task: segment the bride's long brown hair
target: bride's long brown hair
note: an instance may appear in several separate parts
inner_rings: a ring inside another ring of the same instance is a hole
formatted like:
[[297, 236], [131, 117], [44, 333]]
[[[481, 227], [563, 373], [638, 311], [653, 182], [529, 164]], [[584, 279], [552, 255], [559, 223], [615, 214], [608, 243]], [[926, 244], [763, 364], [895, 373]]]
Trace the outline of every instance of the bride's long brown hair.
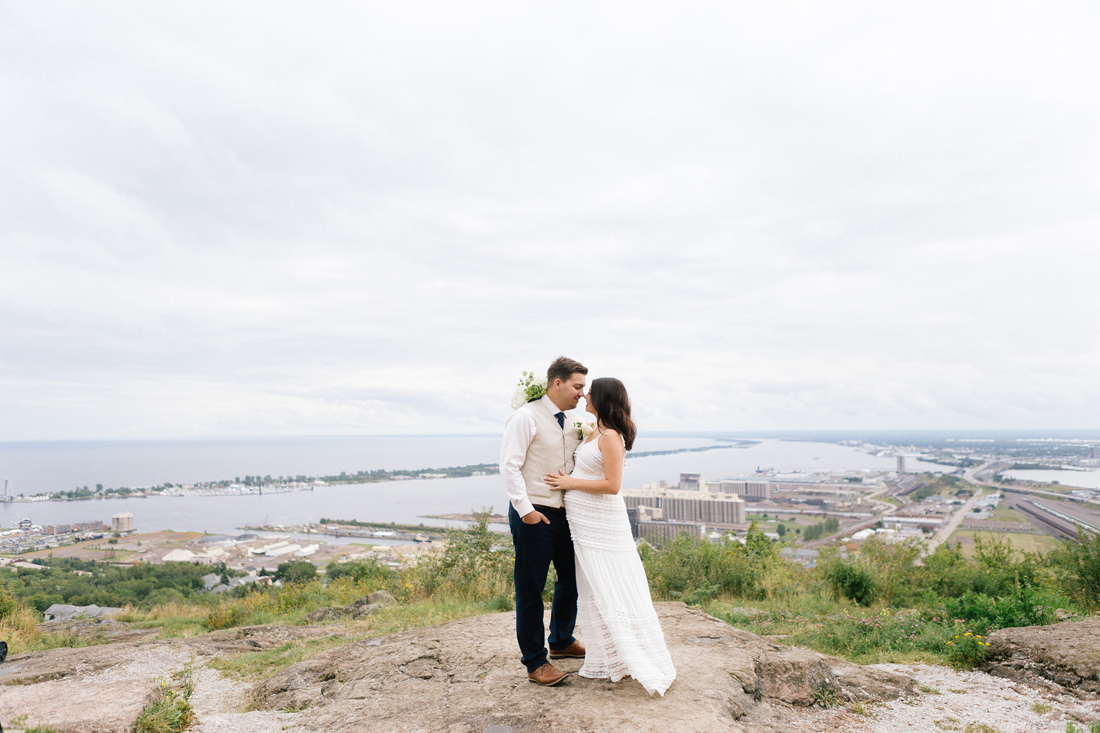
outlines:
[[600, 423], [607, 427], [615, 430], [623, 437], [626, 450], [631, 451], [638, 430], [631, 418], [631, 404], [625, 387], [621, 381], [615, 378], [597, 378], [592, 382], [589, 396]]

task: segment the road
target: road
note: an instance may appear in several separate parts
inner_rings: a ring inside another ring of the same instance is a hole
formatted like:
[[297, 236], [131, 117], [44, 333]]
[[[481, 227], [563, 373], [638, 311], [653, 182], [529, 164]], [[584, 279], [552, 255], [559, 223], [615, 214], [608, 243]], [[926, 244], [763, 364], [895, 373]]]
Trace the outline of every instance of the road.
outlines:
[[[972, 512], [975, 504], [982, 492], [978, 490], [934, 533], [926, 546], [922, 556], [931, 555], [940, 544], [946, 541], [957, 528], [966, 515]], [[976, 478], [979, 473], [991, 466], [995, 462], [988, 462], [977, 467], [964, 471], [965, 480], [976, 486], [986, 486], [992, 488], [999, 488], [994, 485], [980, 481]]]
[[929, 555], [934, 552], [937, 547], [948, 539], [968, 513], [972, 511], [976, 502], [982, 494], [979, 489], [955, 512], [951, 516], [932, 536], [925, 548], [923, 555]]
[[830, 544], [835, 540], [851, 535], [861, 530], [872, 526], [887, 516], [897, 511], [901, 507], [873, 498], [889, 490], [889, 487], [884, 487], [863, 497], [865, 502], [870, 501], [888, 508], [881, 514], [877, 514], [854, 524], [843, 526], [836, 533], [805, 544], [809, 548], [818, 548]]
[[1004, 486], [977, 478], [978, 475], [998, 463], [1005, 463], [1002, 461], [990, 461], [976, 468], [965, 472], [965, 479], [975, 484], [999, 490], [1031, 494], [1038, 496], [1047, 496], [1060, 499], [1068, 499], [1073, 501], [1073, 497], [1065, 493], [1056, 492], [1024, 487], [1010, 486]]

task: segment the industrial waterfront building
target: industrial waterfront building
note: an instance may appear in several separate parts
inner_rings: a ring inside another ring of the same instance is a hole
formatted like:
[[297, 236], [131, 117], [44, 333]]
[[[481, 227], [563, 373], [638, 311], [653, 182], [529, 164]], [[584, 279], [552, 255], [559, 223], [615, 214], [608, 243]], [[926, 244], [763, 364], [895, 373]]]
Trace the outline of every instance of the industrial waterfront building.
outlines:
[[663, 510], [657, 507], [640, 506], [627, 508], [627, 511], [633, 537], [644, 539], [654, 545], [673, 539], [681, 533], [685, 533], [694, 538], [702, 538], [704, 534], [704, 525], [694, 522], [666, 521]]
[[667, 489], [623, 489], [622, 495], [628, 509], [643, 508], [661, 510], [660, 520], [673, 521], [700, 522], [711, 525], [732, 525], [746, 523], [745, 502], [740, 496], [733, 494], [705, 494], [701, 496], [699, 491], [686, 491]]
[[105, 523], [98, 521], [91, 521], [87, 522], [79, 522], [70, 524], [48, 525], [43, 530], [44, 534], [49, 535], [56, 535], [72, 533], [97, 532], [107, 531], [110, 528]]
[[670, 488], [665, 481], [654, 482], [643, 484], [642, 489], [655, 491], [668, 490], [686, 492], [703, 492], [714, 494], [736, 495], [748, 499], [757, 499], [761, 500], [770, 498], [774, 487], [769, 481], [756, 479], [727, 479], [715, 482], [709, 482], [699, 473], [681, 473], [678, 485]]
[[704, 528], [701, 524], [682, 522], [652, 521], [654, 522], [639, 522], [637, 536], [644, 539], [652, 544], [657, 545], [665, 541], [674, 539], [682, 533], [697, 539], [702, 538]]
[[129, 534], [134, 532], [134, 518], [132, 514], [128, 512], [116, 514], [112, 516], [112, 522], [111, 531], [122, 534]]
[[706, 484], [707, 491], [714, 494], [731, 495], [754, 499], [766, 499], [771, 498], [773, 487], [770, 481], [750, 480], [725, 480]]

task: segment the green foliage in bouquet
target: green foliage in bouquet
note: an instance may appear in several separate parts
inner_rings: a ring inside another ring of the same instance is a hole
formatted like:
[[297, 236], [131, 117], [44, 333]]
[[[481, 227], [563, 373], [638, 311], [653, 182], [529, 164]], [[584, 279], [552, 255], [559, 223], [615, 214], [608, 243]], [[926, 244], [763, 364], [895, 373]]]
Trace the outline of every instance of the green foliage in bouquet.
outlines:
[[524, 371], [522, 377], [519, 381], [513, 394], [511, 402], [513, 409], [518, 409], [526, 403], [540, 399], [546, 394], [546, 376], [539, 377], [533, 372]]

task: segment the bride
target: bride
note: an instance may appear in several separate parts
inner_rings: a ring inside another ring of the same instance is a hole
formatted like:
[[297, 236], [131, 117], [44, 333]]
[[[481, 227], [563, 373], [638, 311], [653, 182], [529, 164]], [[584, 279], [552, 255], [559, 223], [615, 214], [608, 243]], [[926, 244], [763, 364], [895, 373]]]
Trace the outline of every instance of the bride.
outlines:
[[664, 694], [673, 681], [676, 673], [653, 605], [645, 572], [633, 541], [624, 500], [620, 495], [625, 451], [631, 450], [637, 430], [630, 416], [630, 402], [624, 386], [617, 378], [595, 378], [586, 397], [586, 410], [597, 417], [596, 429], [575, 451], [575, 468], [570, 476], [547, 474], [545, 481], [551, 488], [565, 491], [564, 502], [574, 545], [578, 593], [578, 619], [587, 649], [584, 663], [579, 673], [581, 677], [620, 679], [631, 675], [650, 693]]

